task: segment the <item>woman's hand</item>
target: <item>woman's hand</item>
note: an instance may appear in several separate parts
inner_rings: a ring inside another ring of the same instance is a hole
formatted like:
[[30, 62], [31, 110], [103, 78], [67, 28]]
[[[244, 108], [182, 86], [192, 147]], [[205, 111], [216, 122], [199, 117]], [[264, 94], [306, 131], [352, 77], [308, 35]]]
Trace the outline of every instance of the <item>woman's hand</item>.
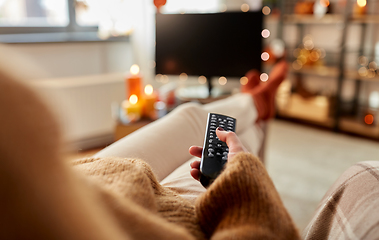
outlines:
[[[219, 127], [216, 129], [216, 133], [219, 139], [227, 144], [228, 148], [229, 148], [228, 161], [232, 160], [234, 156], [235, 155], [240, 152], [247, 152], [246, 148], [244, 147], [237, 136], [234, 132], [225, 131], [225, 130]], [[190, 172], [192, 177], [197, 180], [199, 180], [200, 174], [200, 160], [195, 160], [197, 161], [194, 161], [190, 164], [191, 168]], [[191, 146], [189, 149], [189, 153], [194, 156], [201, 158], [203, 148], [198, 146]]]

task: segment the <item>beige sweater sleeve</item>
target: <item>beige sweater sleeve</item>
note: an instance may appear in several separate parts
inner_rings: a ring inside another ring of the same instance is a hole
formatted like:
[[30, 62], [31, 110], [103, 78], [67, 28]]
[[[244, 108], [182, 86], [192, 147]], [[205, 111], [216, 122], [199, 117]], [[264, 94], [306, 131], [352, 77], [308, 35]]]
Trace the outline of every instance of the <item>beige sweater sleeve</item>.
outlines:
[[211, 239], [299, 239], [298, 232], [291, 218], [285, 208], [265, 168], [258, 158], [248, 153], [239, 153], [229, 162], [223, 172], [209, 188], [207, 192], [198, 199], [196, 203], [196, 210], [202, 228]]

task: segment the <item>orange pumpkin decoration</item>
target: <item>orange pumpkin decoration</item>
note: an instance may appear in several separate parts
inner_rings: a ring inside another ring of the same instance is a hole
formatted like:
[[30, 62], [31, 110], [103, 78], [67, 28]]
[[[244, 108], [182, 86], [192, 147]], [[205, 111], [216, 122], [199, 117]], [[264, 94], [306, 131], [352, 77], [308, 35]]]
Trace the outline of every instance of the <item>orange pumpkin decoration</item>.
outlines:
[[157, 8], [159, 11], [160, 7], [161, 7], [165, 5], [167, 1], [168, 0], [154, 0], [154, 4]]

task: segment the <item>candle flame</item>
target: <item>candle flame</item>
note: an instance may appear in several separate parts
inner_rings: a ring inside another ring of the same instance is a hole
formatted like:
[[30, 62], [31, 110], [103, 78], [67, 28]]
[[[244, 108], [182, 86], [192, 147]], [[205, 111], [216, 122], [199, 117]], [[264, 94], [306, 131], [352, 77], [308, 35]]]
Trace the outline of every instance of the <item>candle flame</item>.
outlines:
[[365, 0], [357, 0], [357, 3], [359, 7], [365, 7], [367, 3], [367, 1]]
[[152, 85], [148, 84], [147, 86], [146, 84], [144, 91], [146, 95], [151, 95], [153, 93], [153, 89]]
[[131, 74], [136, 75], [139, 73], [140, 69], [138, 65], [137, 64], [133, 64], [130, 69]]
[[136, 104], [138, 102], [138, 98], [137, 95], [134, 94], [129, 97], [129, 102], [132, 104]]

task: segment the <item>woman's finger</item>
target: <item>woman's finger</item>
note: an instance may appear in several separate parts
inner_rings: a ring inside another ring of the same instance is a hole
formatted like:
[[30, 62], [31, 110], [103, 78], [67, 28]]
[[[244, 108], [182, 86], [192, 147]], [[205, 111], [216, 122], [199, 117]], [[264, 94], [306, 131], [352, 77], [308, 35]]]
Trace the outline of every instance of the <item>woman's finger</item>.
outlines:
[[189, 149], [189, 153], [194, 156], [197, 157], [201, 158], [202, 154], [202, 152], [203, 148], [198, 146], [191, 146]]
[[198, 169], [200, 169], [200, 161], [196, 160], [190, 163], [191, 168]]
[[196, 180], [199, 180], [200, 176], [200, 170], [198, 169], [192, 168], [190, 172], [191, 176]]
[[243, 145], [240, 141], [236, 134], [234, 132], [226, 131], [219, 127], [218, 127], [216, 131], [216, 133], [219, 139], [227, 144], [228, 148], [229, 148], [229, 152], [233, 152], [234, 153], [238, 152], [245, 151], [245, 149]]

